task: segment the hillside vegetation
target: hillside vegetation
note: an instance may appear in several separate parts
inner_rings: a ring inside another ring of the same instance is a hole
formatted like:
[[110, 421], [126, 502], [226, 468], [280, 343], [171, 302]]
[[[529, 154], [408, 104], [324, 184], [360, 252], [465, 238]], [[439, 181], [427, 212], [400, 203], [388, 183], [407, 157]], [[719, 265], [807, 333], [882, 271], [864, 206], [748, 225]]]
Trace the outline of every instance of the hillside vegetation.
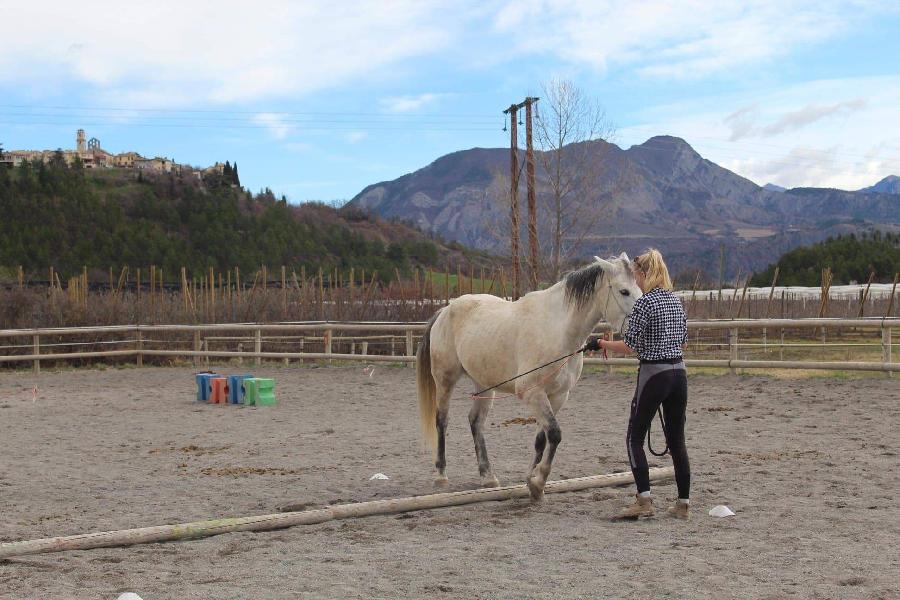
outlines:
[[752, 278], [751, 285], [765, 286], [771, 283], [776, 265], [780, 268], [778, 281], [780, 285], [815, 286], [820, 285], [822, 268], [830, 268], [833, 274], [833, 284], [838, 285], [853, 282], [867, 282], [871, 271], [875, 273], [874, 282], [889, 283], [893, 281], [894, 274], [900, 270], [900, 234], [884, 233], [877, 231], [871, 233], [840, 235], [812, 245], [794, 249], [781, 256], [778, 262]]
[[167, 174], [151, 177], [124, 170], [92, 171], [66, 167], [61, 161], [54, 164], [24, 164], [16, 168], [0, 168], [0, 272], [23, 267], [27, 274], [41, 276], [52, 265], [63, 277], [81, 272], [83, 266], [100, 270], [153, 265], [163, 268], [169, 279], [178, 278], [182, 266], [197, 274], [211, 267], [221, 271], [236, 266], [247, 272], [263, 265], [287, 265], [295, 269], [356, 268], [378, 273], [381, 279], [393, 279], [395, 267], [403, 273], [416, 266], [443, 266], [461, 260], [461, 247], [450, 250], [416, 230], [351, 210], [339, 211], [323, 204], [290, 205], [267, 190], [255, 196], [234, 184], [235, 179], [224, 175], [198, 181]]

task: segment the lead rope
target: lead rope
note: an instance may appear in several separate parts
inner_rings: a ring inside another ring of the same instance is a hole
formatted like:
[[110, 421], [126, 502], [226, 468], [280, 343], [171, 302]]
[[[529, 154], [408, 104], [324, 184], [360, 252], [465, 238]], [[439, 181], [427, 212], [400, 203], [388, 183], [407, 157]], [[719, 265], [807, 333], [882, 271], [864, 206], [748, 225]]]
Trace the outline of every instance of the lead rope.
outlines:
[[[533, 388], [544, 383], [558, 373], [568, 362], [574, 355], [584, 351], [583, 347], [575, 351], [553, 360], [535, 368], [515, 376], [502, 382], [474, 393], [470, 396], [474, 399], [488, 399], [481, 395], [489, 391], [550, 365], [565, 359], [564, 363], [546, 379], [540, 381], [534, 386], [524, 391], [528, 391]], [[514, 393], [509, 395], [495, 398], [498, 399], [518, 395]]]
[[668, 438], [664, 420], [661, 411], [661, 407], [658, 407], [658, 414], [666, 442], [664, 450], [660, 453], [655, 452], [652, 447], [651, 436], [652, 418], [648, 429], [647, 436], [648, 448], [651, 454], [658, 457], [664, 456], [669, 452], [668, 442]]

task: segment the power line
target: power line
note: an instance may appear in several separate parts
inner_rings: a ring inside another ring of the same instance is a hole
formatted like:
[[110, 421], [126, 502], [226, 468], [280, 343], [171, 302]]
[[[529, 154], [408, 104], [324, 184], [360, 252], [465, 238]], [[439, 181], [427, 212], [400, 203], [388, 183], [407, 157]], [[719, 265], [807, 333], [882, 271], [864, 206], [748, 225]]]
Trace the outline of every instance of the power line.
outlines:
[[[69, 121], [16, 121], [0, 120], [0, 124], [24, 126], [52, 126], [105, 127], [141, 127], [187, 129], [271, 129], [278, 126], [282, 122], [265, 123], [227, 124], [176, 123], [156, 122], [132, 122], [124, 123]], [[496, 132], [496, 127], [462, 127], [418, 126], [414, 124], [390, 127], [361, 124], [346, 123], [347, 127], [329, 126], [318, 126], [306, 127], [288, 123], [287, 126], [291, 126], [298, 131], [357, 131], [362, 130], [379, 131], [473, 131]]]
[[[8, 113], [0, 112], [0, 117], [31, 119], [32, 118], [90, 119], [107, 118], [114, 123], [128, 124], [134, 122], [145, 122], [149, 123], [164, 122], [178, 122], [189, 121], [193, 123], [201, 122], [212, 123], [262, 123], [267, 122], [261, 117], [268, 117], [273, 115], [258, 115], [253, 118], [226, 118], [175, 116], [144, 116], [132, 118], [99, 114], [69, 115], [63, 115], [51, 113]], [[444, 125], [455, 126], [463, 123], [446, 122], [439, 120], [410, 121], [406, 122], [395, 120], [373, 120], [327, 119], [302, 119], [277, 117], [268, 122], [275, 123], [317, 123], [403, 125], [407, 123], [414, 125]], [[34, 121], [23, 120], [23, 124]], [[492, 126], [496, 121], [491, 121]], [[487, 121], [483, 125], [487, 125]]]
[[31, 105], [0, 104], [0, 108], [46, 110], [57, 110], [74, 111], [78, 110], [128, 112], [148, 112], [171, 113], [200, 114], [240, 114], [247, 115], [270, 114], [275, 115], [346, 116], [372, 116], [398, 118], [436, 117], [466, 119], [479, 118], [494, 121], [496, 117], [486, 114], [450, 113], [446, 112], [436, 113], [402, 113], [335, 111], [285, 111], [262, 109], [251, 111], [220, 109], [183, 109], [161, 108], [140, 108], [97, 106]]

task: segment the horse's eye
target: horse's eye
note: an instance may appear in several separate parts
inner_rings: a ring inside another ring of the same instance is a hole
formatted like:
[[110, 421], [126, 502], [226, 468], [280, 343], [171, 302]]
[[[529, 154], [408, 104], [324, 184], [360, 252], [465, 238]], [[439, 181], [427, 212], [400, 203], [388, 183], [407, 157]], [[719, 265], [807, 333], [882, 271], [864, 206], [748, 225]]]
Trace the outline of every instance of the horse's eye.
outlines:
[[626, 289], [620, 290], [620, 292], [623, 296], [628, 296], [630, 295], [630, 291]]

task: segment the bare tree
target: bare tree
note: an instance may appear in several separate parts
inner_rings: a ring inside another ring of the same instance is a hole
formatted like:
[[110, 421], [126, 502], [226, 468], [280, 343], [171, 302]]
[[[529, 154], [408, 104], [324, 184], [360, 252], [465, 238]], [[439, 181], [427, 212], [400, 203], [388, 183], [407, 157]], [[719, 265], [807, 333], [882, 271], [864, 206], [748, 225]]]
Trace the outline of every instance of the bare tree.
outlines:
[[559, 279], [564, 263], [575, 255], [604, 212], [601, 207], [585, 200], [592, 197], [597, 197], [601, 172], [598, 162], [598, 153], [607, 147], [584, 142], [610, 138], [615, 131], [598, 100], [588, 96], [571, 81], [554, 79], [543, 84], [541, 100], [536, 105], [538, 112], [535, 129], [539, 150], [537, 156], [544, 173], [545, 184], [549, 189], [543, 194], [546, 236], [549, 244], [546, 273], [551, 282]]

